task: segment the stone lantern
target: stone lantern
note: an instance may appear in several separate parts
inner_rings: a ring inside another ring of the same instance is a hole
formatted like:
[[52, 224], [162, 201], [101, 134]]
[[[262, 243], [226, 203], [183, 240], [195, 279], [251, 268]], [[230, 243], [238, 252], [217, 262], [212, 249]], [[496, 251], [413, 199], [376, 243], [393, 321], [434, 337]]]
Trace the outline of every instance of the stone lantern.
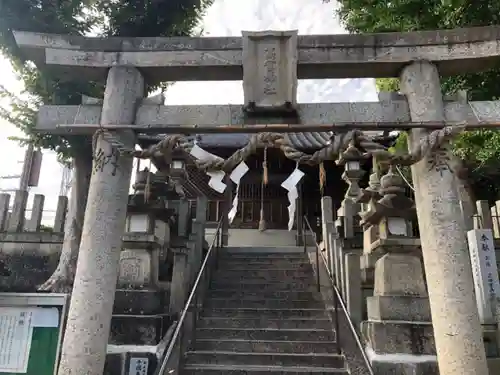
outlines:
[[182, 178], [187, 177], [186, 174], [186, 165], [185, 161], [181, 159], [176, 159], [178, 160], [172, 160], [172, 162], [170, 165], [170, 175], [175, 178]]
[[374, 201], [381, 199], [380, 190], [381, 184], [379, 174], [379, 166], [377, 165], [377, 161], [374, 156], [373, 163], [372, 172], [369, 177], [368, 187], [365, 189], [361, 189], [361, 193], [357, 198], [356, 202], [361, 204], [368, 208], [371, 201], [376, 200]]
[[[152, 195], [153, 199], [146, 201], [139, 194], [130, 197], [129, 202], [124, 236], [123, 239], [123, 248], [120, 259], [120, 264], [119, 285], [135, 288], [134, 287], [160, 286], [159, 275], [159, 263], [169, 245], [170, 239], [170, 224], [173, 211], [166, 208], [164, 199]], [[154, 188], [155, 184], [152, 184], [152, 192], [159, 190]]]
[[[380, 179], [380, 200], [371, 199], [368, 210], [361, 213], [362, 223], [366, 227], [364, 254], [362, 258], [362, 267], [373, 269], [373, 295], [367, 298], [367, 320], [362, 323], [361, 329], [368, 346], [378, 355], [410, 354], [415, 355], [435, 355], [435, 349], [428, 297], [424, 279], [419, 240], [411, 237], [408, 222], [417, 215], [413, 200], [405, 195], [404, 181], [390, 166], [387, 174]], [[372, 363], [376, 373], [389, 373], [402, 364], [382, 362], [378, 363], [376, 358]], [[408, 363], [408, 369], [412, 367]]]
[[[336, 164], [345, 168], [342, 176], [343, 180], [348, 184], [348, 187], [340, 207], [337, 212], [337, 216], [335, 238], [330, 238], [333, 255], [331, 261], [335, 276], [335, 282], [339, 287], [343, 296], [348, 296], [347, 268], [349, 268], [346, 262], [349, 257], [355, 259], [357, 255], [347, 257], [347, 254], [356, 253], [358, 235], [356, 237], [356, 232], [358, 225], [357, 215], [359, 211], [359, 205], [357, 201], [361, 193], [359, 182], [365, 172], [361, 167], [361, 162], [366, 159], [365, 155], [358, 149], [352, 140], [346, 150], [340, 154]], [[357, 262], [359, 265], [359, 256]]]
[[384, 254], [388, 251], [392, 251], [404, 249], [412, 251], [418, 249], [420, 244], [419, 240], [412, 238], [410, 231], [411, 225], [410, 220], [416, 217], [416, 211], [414, 203], [409, 197], [405, 196], [405, 187], [404, 182], [399, 174], [394, 173], [392, 165], [387, 174], [381, 178], [380, 183], [379, 195], [382, 197], [378, 200], [372, 199], [368, 202], [367, 210], [361, 213], [361, 224], [364, 228], [363, 241], [363, 255], [361, 259], [361, 265], [363, 277], [367, 283], [374, 279], [372, 273], [376, 261]]
[[336, 164], [345, 168], [341, 178], [348, 184], [348, 188], [338, 212], [338, 221], [335, 225], [342, 229], [344, 238], [350, 240], [354, 238], [355, 229], [357, 226], [354, 219], [359, 211], [359, 209], [357, 201], [362, 193], [359, 185], [359, 181], [365, 173], [361, 167], [361, 162], [367, 157], [355, 146], [354, 142], [351, 142], [347, 149], [340, 154]]
[[167, 183], [170, 189], [175, 194], [168, 200], [185, 199], [185, 193], [183, 187], [185, 183], [188, 179], [188, 174], [185, 160], [182, 156], [174, 155], [173, 159], [168, 166], [167, 175], [166, 174]]
[[165, 176], [159, 171], [155, 173], [151, 172], [147, 167], [145, 169], [137, 173], [133, 187], [134, 191], [134, 195], [129, 198], [129, 204], [132, 202], [137, 205], [140, 201], [145, 202], [165, 199], [170, 195], [170, 189], [168, 183], [168, 177]]
[[361, 213], [362, 223], [365, 227], [373, 227], [377, 229], [369, 235], [366, 251], [370, 252], [376, 244], [377, 240], [390, 240], [396, 237], [400, 240], [403, 237], [410, 236], [409, 232], [411, 219], [415, 218], [416, 214], [415, 204], [409, 197], [405, 196], [405, 187], [404, 182], [399, 174], [394, 173], [392, 165], [387, 174], [381, 178], [379, 191], [370, 193], [374, 198], [378, 195], [382, 197], [380, 200], [370, 199], [368, 209]]
[[[375, 206], [375, 202], [382, 198], [380, 192], [381, 182], [380, 184], [379, 167], [376, 159], [374, 156], [373, 163], [372, 172], [369, 177], [369, 186], [365, 189], [361, 189], [361, 193], [356, 200], [357, 203], [361, 204], [362, 210], [368, 212], [370, 208]], [[362, 222], [363, 234], [363, 248], [370, 248], [372, 239], [378, 232], [378, 227], [368, 222]], [[362, 281], [371, 285], [373, 284], [373, 274], [372, 276], [373, 267], [363, 267], [360, 268]]]
[[348, 198], [354, 201], [359, 198], [361, 191], [359, 185], [359, 181], [363, 176], [365, 172], [361, 168], [361, 161], [365, 160], [365, 155], [357, 148], [353, 142], [351, 142], [347, 149], [339, 155], [339, 158], [336, 162], [337, 165], [345, 167], [342, 176], [342, 178], [349, 186], [344, 198]]

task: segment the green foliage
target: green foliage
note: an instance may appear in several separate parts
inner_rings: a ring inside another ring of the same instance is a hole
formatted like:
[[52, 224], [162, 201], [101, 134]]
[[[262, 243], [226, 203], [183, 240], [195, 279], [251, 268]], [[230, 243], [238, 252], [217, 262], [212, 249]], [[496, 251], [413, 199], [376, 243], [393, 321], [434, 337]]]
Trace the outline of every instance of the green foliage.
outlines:
[[398, 92], [399, 90], [399, 79], [395, 78], [378, 78], [380, 79], [376, 79], [376, 86], [378, 91], [394, 92]]
[[40, 232], [52, 233], [54, 232], [54, 228], [49, 226], [43, 225], [41, 225], [40, 228]]
[[[338, 12], [341, 20], [349, 31], [362, 33], [408, 31], [446, 29], [477, 26], [498, 25], [500, 20], [500, 0], [382, 0], [378, 1], [366, 0], [340, 0]], [[454, 142], [454, 151], [465, 163], [471, 171], [475, 189], [486, 191], [486, 197], [490, 199], [498, 198], [500, 183], [500, 134], [496, 131], [476, 131], [465, 133]], [[443, 93], [453, 93], [459, 90], [466, 90], [470, 100], [496, 100], [500, 98], [500, 87], [498, 83], [500, 76], [499, 68], [480, 73], [468, 74], [442, 79]], [[378, 90], [391, 91], [397, 91], [399, 84], [397, 79], [378, 79], [377, 84]], [[406, 140], [403, 136], [398, 142], [395, 148], [406, 148]]]
[[159, 1], [155, 0], [100, 0], [96, 6], [105, 16], [109, 21], [104, 34], [110, 36], [115, 36], [132, 37], [137, 36], [146, 37], [169, 36], [190, 36], [201, 20], [205, 10], [213, 3], [213, 0], [179, 0], [173, 1], [163, 0]]
[[[19, 96], [0, 85], [0, 117], [10, 122], [22, 130], [26, 137], [18, 140], [22, 143], [32, 143], [40, 147], [55, 150], [61, 158], [66, 160], [79, 150], [80, 144], [70, 137], [41, 135], [34, 132], [37, 110], [41, 104], [64, 104], [71, 105], [80, 104], [82, 94], [97, 97], [102, 96], [104, 91], [103, 83], [99, 82], [78, 83], [61, 79], [43, 68], [25, 60], [17, 47], [13, 35], [13, 30], [74, 35], [87, 35], [91, 33], [104, 36], [150, 37], [157, 36], [187, 36], [193, 33], [207, 7], [212, 4], [214, 0], [27, 0], [0, 0], [0, 50], [10, 61], [18, 77], [24, 84], [25, 91]], [[151, 91], [157, 87], [148, 87]]]

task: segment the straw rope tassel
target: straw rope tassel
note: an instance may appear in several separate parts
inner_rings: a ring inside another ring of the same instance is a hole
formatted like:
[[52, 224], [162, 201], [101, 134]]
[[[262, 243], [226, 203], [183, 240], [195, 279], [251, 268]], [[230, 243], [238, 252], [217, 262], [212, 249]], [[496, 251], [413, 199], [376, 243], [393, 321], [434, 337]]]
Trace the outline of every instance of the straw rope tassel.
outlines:
[[268, 177], [267, 156], [267, 146], [264, 150], [263, 171], [262, 181], [261, 188], [261, 206], [260, 210], [259, 231], [262, 231], [261, 232], [265, 231], [267, 226], [266, 223], [264, 216], [264, 191], [265, 187], [268, 183]]
[[319, 165], [319, 185], [321, 194], [323, 195], [326, 182], [326, 171], [324, 166], [324, 162], [321, 162]]

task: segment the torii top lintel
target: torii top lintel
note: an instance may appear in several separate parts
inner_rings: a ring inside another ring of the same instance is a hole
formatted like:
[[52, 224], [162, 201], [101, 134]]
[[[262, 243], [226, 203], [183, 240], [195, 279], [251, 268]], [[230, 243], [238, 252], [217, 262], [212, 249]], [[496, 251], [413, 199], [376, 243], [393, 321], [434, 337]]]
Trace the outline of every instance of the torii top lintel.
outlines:
[[[26, 57], [38, 64], [53, 65], [59, 74], [68, 74], [74, 79], [105, 79], [108, 68], [115, 66], [134, 66], [141, 69], [149, 82], [204, 80], [241, 80], [243, 76], [243, 48], [245, 37], [229, 37], [123, 38], [119, 37], [99, 38], [19, 32], [14, 32], [16, 41]], [[487, 70], [500, 60], [500, 25], [461, 29], [417, 32], [346, 35], [302, 35], [296, 39], [297, 79], [383, 77], [397, 77], [403, 66], [414, 60], [428, 60], [437, 64], [442, 75], [450, 75]], [[273, 36], [280, 33], [273, 31]], [[285, 35], [290, 32], [281, 32]]]

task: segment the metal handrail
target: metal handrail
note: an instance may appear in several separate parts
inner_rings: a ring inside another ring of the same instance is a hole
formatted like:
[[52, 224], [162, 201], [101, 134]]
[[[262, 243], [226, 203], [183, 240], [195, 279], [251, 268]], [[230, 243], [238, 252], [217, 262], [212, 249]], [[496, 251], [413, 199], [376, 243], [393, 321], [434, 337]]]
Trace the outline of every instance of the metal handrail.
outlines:
[[[334, 293], [335, 315], [335, 319], [337, 343], [337, 348], [340, 348], [340, 341], [338, 311], [338, 304], [339, 304], [347, 320], [349, 328], [360, 351], [367, 369], [370, 375], [374, 375], [374, 371], [368, 358], [363, 348], [360, 337], [358, 335], [348, 311], [337, 286], [334, 278], [329, 268], [328, 263], [323, 254], [321, 256]], [[316, 248], [317, 280], [318, 289], [320, 288], [319, 273], [319, 255], [321, 250], [317, 242], [317, 235], [313, 230], [306, 216], [304, 216], [304, 223], [307, 228], [312, 234]], [[305, 230], [303, 230], [304, 247], [306, 247], [305, 239]]]
[[181, 313], [181, 314], [164, 355], [162, 357], [162, 361], [158, 371], [155, 372], [156, 375], [163, 375], [169, 360], [174, 350], [184, 322], [197, 291], [199, 285], [206, 268], [211, 255], [216, 244], [219, 247], [220, 233], [224, 216], [220, 218], [214, 237], [201, 265], [188, 298]]

